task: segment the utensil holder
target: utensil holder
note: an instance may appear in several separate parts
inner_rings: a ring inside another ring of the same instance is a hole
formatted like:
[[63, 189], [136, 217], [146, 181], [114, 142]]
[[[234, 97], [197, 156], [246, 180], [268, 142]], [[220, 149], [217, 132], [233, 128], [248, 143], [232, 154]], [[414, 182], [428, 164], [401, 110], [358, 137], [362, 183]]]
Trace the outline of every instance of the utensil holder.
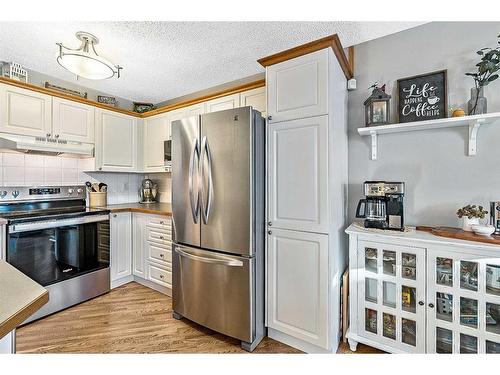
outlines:
[[107, 192], [89, 192], [89, 207], [103, 207], [107, 206]]

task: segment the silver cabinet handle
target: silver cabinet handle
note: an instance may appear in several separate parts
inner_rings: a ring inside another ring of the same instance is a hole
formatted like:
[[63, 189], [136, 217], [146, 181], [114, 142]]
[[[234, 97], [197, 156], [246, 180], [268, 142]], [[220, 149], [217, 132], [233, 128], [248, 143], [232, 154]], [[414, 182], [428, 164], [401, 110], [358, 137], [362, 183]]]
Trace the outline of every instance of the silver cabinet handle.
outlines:
[[160, 236], [158, 237], [162, 240], [164, 240], [164, 236]]
[[272, 119], [272, 115], [270, 115], [266, 118], [269, 118], [267, 119], [271, 121]]
[[50, 137], [51, 135], [51, 133], [47, 133], [46, 136], [46, 137]]
[[191, 156], [190, 155], [188, 178], [189, 179], [188, 183], [189, 195], [191, 210], [192, 215], [194, 223], [197, 224], [199, 215], [200, 207], [200, 200], [198, 192], [196, 192], [196, 202], [194, 198], [193, 179], [193, 174], [195, 173], [194, 169], [195, 155], [197, 156], [199, 162], [200, 156], [199, 146], [198, 144], [198, 140], [197, 138], [193, 140]]
[[164, 275], [162, 274], [160, 274], [160, 278], [163, 279], [164, 277]]
[[181, 256], [192, 260], [204, 262], [204, 263], [219, 264], [227, 266], [239, 267], [243, 267], [243, 262], [239, 260], [230, 258], [226, 256], [217, 255], [213, 255], [210, 257], [206, 257], [193, 254], [186, 250], [183, 250], [179, 247], [175, 247], [175, 251]]
[[206, 154], [207, 159], [208, 175], [208, 195], [207, 202], [204, 209], [202, 207], [202, 216], [204, 224], [207, 224], [209, 219], [211, 209], [214, 197], [213, 188], [212, 165], [212, 160], [211, 153], [207, 137], [205, 136], [202, 141], [201, 159], [200, 163], [201, 169], [201, 179], [202, 183], [201, 185], [201, 189], [202, 203], [205, 195], [205, 186], [204, 182], [205, 178], [204, 165], [204, 155]]
[[102, 167], [99, 167], [98, 170], [101, 171], [102, 169]]
[[164, 258], [164, 254], [159, 254], [161, 258]]
[[160, 224], [163, 225], [165, 224], [164, 221], [160, 221]]
[[268, 226], [272, 226], [272, 222], [270, 220], [268, 223]]
[[57, 134], [56, 133], [55, 138], [59, 138], [59, 134]]
[[270, 236], [272, 233], [272, 231], [270, 230], [267, 232]]

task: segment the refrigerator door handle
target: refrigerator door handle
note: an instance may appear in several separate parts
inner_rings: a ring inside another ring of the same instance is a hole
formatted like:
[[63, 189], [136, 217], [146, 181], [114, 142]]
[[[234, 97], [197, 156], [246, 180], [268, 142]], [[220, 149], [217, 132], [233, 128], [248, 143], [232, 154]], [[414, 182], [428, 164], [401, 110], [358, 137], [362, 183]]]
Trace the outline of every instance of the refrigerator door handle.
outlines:
[[214, 198], [213, 193], [212, 162], [210, 147], [206, 136], [204, 136], [202, 141], [201, 160], [200, 164], [201, 172], [201, 178], [202, 182], [201, 185], [202, 207], [203, 205], [203, 199], [205, 195], [205, 177], [204, 158], [205, 153], [207, 158], [208, 174], [208, 196], [206, 206], [201, 208], [203, 220], [204, 224], [208, 224], [212, 203]]
[[187, 250], [183, 249], [179, 246], [175, 246], [175, 250], [180, 256], [191, 259], [191, 260], [200, 261], [205, 263], [218, 264], [226, 266], [237, 267], [243, 267], [243, 262], [239, 260], [231, 258], [227, 256], [219, 255], [210, 255], [209, 257], [193, 254]]
[[189, 180], [188, 184], [189, 188], [189, 196], [192, 215], [194, 223], [197, 224], [199, 215], [200, 207], [200, 202], [198, 190], [196, 192], [196, 203], [194, 198], [193, 179], [193, 173], [195, 173], [194, 168], [195, 156], [196, 154], [199, 164], [200, 160], [200, 152], [199, 147], [198, 140], [196, 137], [193, 141], [192, 148], [189, 165]]

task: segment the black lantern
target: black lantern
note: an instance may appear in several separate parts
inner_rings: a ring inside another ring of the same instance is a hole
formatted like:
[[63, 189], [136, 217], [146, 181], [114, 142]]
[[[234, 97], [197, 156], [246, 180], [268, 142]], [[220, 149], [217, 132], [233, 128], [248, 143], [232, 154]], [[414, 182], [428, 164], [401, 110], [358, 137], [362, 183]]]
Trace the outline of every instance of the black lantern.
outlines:
[[392, 95], [388, 95], [385, 91], [385, 85], [379, 88], [377, 84], [374, 84], [372, 93], [370, 97], [364, 102], [365, 110], [365, 122], [366, 126], [372, 126], [389, 124], [390, 116], [390, 107], [389, 103]]

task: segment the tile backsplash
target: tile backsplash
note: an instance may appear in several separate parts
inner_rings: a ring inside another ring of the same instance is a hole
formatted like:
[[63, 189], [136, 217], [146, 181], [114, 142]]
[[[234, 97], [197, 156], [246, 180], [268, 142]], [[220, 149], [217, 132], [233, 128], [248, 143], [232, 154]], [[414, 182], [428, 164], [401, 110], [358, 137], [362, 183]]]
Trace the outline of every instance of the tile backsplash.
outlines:
[[96, 182], [105, 182], [108, 186], [108, 204], [115, 204], [137, 202], [139, 198], [139, 190], [144, 174], [133, 173], [85, 172], [94, 169], [94, 158], [83, 159], [55, 156], [15, 153], [0, 153], [0, 186], [43, 186], [83, 184], [87, 181]]

